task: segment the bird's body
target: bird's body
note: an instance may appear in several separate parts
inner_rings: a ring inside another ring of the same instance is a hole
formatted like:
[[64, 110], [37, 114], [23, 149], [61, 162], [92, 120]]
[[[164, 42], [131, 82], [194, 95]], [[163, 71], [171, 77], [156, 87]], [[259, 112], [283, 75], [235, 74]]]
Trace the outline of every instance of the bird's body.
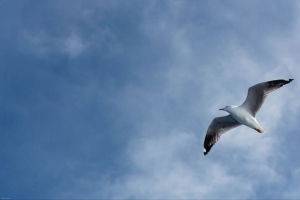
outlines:
[[286, 84], [290, 83], [293, 79], [284, 80], [280, 79], [281, 80], [276, 80], [260, 83], [253, 86], [249, 88], [246, 100], [239, 106], [226, 106], [225, 108], [219, 109], [225, 111], [229, 113], [229, 115], [221, 117], [214, 118], [209, 127], [206, 134], [204, 142], [204, 155], [206, 155], [217, 141], [220, 138], [221, 134], [232, 129], [241, 125], [247, 126], [255, 130], [260, 133], [264, 133], [264, 128], [259, 124], [255, 117], [256, 113], [258, 112], [269, 93], [281, 87]]
[[241, 124], [249, 127], [256, 130], [257, 131], [261, 133], [264, 132], [264, 128], [259, 124], [255, 117], [254, 117], [242, 107], [240, 106], [228, 106], [226, 111], [230, 113], [232, 117], [236, 120]]

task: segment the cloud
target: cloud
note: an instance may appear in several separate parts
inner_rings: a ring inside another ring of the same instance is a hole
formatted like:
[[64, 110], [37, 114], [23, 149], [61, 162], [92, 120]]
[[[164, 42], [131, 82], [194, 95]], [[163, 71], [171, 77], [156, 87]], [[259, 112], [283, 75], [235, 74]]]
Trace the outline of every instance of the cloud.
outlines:
[[86, 46], [82, 41], [76, 34], [72, 34], [71, 36], [66, 39], [63, 50], [64, 51], [69, 55], [72, 57], [75, 57], [82, 53], [86, 47]]
[[[118, 194], [113, 198], [122, 198], [120, 197], [135, 198], [166, 198], [220, 198], [231, 193], [231, 197], [245, 197], [250, 195], [253, 188], [249, 182], [240, 177], [235, 177], [230, 174], [227, 168], [209, 161], [202, 157], [202, 153], [199, 149], [199, 140], [196, 135], [187, 133], [178, 133], [174, 132], [168, 135], [162, 133], [160, 137], [147, 138], [135, 141], [130, 144], [128, 152], [129, 156], [132, 160], [132, 164], [135, 170], [130, 174], [122, 178], [119, 183], [111, 185], [113, 189], [118, 188]], [[212, 194], [216, 189], [219, 193]], [[244, 185], [239, 185], [239, 182], [244, 182]], [[225, 187], [227, 190], [220, 189]], [[234, 190], [239, 192], [234, 192]]]
[[[23, 54], [33, 55], [44, 59], [55, 56], [61, 56], [73, 59], [83, 56], [89, 56], [96, 53], [103, 59], [111, 58], [124, 52], [123, 41], [121, 41], [122, 33], [117, 31], [118, 25], [114, 23], [110, 24], [103, 19], [102, 12], [98, 12], [97, 10], [108, 9], [115, 4], [99, 4], [94, 2], [94, 7], [81, 1], [79, 1], [73, 5], [68, 5], [69, 12], [65, 12], [65, 3], [54, 2], [49, 9], [45, 5], [41, 5], [41, 16], [34, 16], [38, 13], [25, 13], [34, 18], [38, 19], [31, 21], [30, 17], [24, 17], [22, 20], [22, 26], [19, 34], [17, 34], [17, 41], [16, 45]], [[55, 15], [49, 15], [48, 11], [52, 9], [55, 11]]]
[[63, 54], [69, 56], [70, 58], [74, 58], [78, 56], [83, 53], [86, 48], [88, 48], [88, 44], [81, 39], [76, 33], [72, 33], [72, 34], [64, 38], [58, 37], [54, 37], [48, 34], [47, 32], [43, 31], [33, 32], [25, 31], [23, 35], [22, 39], [20, 42], [20, 47], [22, 51], [26, 52], [30, 52], [39, 57], [45, 57], [51, 55], [59, 54]]

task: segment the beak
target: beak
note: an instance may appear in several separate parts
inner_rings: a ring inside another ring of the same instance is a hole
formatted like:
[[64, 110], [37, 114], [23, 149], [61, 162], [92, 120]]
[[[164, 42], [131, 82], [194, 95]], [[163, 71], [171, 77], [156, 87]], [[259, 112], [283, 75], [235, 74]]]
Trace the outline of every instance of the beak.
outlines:
[[220, 110], [224, 110], [224, 108], [220, 108], [222, 109], [218, 109]]

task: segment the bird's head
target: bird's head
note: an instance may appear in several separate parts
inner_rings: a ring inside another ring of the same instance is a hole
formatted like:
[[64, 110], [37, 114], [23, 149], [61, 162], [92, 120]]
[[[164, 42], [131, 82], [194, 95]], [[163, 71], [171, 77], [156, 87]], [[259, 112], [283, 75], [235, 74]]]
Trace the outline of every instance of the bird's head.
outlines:
[[234, 106], [227, 106], [218, 110], [222, 110], [227, 112], [230, 113]]

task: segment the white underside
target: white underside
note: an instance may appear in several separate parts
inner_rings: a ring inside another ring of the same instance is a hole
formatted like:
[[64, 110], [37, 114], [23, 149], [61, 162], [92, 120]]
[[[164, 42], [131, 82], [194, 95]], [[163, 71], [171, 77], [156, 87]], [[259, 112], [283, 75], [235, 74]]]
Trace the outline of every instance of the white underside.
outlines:
[[261, 130], [259, 131], [264, 132], [264, 128], [257, 122], [256, 118], [255, 118], [248, 112], [243, 108], [241, 107], [235, 107], [235, 108], [231, 110], [230, 114], [240, 123], [251, 128]]

